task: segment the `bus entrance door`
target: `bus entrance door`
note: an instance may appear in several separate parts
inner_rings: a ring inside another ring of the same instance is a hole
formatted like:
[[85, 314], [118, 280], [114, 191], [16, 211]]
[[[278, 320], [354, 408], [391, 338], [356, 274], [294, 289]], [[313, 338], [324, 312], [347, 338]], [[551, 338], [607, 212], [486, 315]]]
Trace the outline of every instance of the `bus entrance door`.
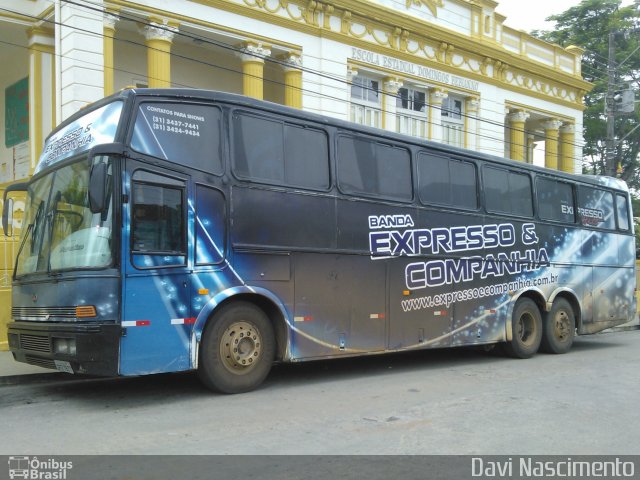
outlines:
[[193, 320], [190, 313], [191, 283], [188, 256], [188, 242], [190, 225], [187, 207], [187, 177], [129, 160], [125, 176], [123, 212], [122, 259], [124, 273], [122, 285], [123, 291], [122, 323], [124, 335], [121, 341], [120, 364], [120, 374], [131, 375], [186, 370], [190, 368], [189, 355], [189, 341]]

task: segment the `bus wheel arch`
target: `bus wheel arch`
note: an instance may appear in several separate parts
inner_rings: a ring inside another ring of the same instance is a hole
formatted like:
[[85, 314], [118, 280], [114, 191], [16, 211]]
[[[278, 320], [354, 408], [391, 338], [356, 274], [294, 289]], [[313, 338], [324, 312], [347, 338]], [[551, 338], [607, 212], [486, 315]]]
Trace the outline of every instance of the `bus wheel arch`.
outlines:
[[197, 371], [202, 382], [210, 389], [224, 393], [240, 393], [257, 388], [267, 376], [274, 362], [286, 358], [288, 347], [288, 331], [280, 307], [267, 297], [253, 293], [240, 293], [228, 297], [218, 303], [207, 313], [206, 320], [199, 324], [200, 334], [197, 357]]
[[550, 311], [553, 303], [556, 299], [561, 298], [565, 300], [571, 305], [575, 319], [575, 327], [579, 333], [583, 322], [582, 309], [577, 295], [571, 290], [566, 289], [562, 289], [557, 291], [551, 296], [547, 305], [546, 311]]

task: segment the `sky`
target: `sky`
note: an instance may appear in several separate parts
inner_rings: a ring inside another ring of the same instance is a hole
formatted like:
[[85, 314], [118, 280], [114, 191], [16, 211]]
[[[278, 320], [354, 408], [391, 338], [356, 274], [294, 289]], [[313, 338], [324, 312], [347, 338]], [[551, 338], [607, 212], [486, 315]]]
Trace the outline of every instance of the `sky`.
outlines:
[[[536, 0], [533, 2], [522, 0], [498, 0], [498, 6], [495, 10], [507, 17], [505, 24], [510, 27], [519, 30], [530, 31], [534, 29], [543, 30], [549, 30], [553, 28], [553, 22], [545, 22], [545, 18], [549, 16], [564, 12], [569, 8], [579, 4], [581, 0]], [[624, 0], [622, 3], [623, 6], [632, 4], [632, 0]]]

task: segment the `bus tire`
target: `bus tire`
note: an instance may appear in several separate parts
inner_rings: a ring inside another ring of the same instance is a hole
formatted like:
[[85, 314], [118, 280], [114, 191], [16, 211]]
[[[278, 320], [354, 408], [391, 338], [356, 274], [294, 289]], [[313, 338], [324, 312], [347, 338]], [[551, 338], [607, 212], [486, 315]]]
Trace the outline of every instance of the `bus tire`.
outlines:
[[541, 344], [543, 327], [541, 314], [535, 302], [528, 298], [522, 298], [517, 301], [512, 314], [512, 340], [505, 343], [504, 348], [505, 352], [510, 356], [516, 358], [524, 359], [532, 357], [538, 350]]
[[567, 353], [571, 349], [575, 334], [575, 314], [571, 305], [565, 298], [557, 298], [553, 303], [550, 311], [545, 314], [543, 321], [543, 335], [540, 350], [548, 353], [561, 354]]
[[224, 306], [209, 322], [204, 331], [201, 344], [198, 371], [199, 378], [209, 389], [227, 394], [240, 393], [255, 389], [262, 383], [268, 374], [274, 361], [276, 348], [273, 328], [269, 319], [265, 313], [253, 304], [242, 302]]

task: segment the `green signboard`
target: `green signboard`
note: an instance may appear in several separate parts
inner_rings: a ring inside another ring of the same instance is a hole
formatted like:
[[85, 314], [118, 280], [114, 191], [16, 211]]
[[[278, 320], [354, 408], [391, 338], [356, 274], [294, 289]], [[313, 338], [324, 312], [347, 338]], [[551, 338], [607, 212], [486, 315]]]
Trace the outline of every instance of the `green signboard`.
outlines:
[[28, 76], [5, 89], [5, 146], [8, 148], [29, 140], [29, 87]]

